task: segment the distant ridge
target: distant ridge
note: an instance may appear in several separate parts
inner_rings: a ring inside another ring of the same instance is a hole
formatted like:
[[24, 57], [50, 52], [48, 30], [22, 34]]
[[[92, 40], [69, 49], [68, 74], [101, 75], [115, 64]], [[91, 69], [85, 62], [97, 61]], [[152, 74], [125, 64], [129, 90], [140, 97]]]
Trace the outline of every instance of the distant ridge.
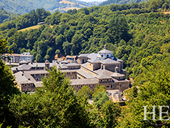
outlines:
[[0, 7], [3, 7], [6, 11], [15, 13], [20, 14], [22, 14], [29, 13], [32, 9], [43, 8], [46, 10], [51, 12], [52, 13], [56, 10], [61, 11], [59, 12], [64, 12], [70, 9], [77, 9], [85, 7], [89, 7], [91, 6], [98, 5], [98, 3], [90, 3], [74, 0], [14, 0], [1, 0], [0, 3]]
[[14, 17], [18, 17], [20, 15], [18, 14], [12, 13], [5, 11], [3, 7], [0, 7], [0, 23], [2, 23], [6, 21], [10, 20]]
[[136, 3], [140, 3], [150, 1], [148, 0], [109, 0], [105, 1], [99, 4], [100, 6], [114, 4], [127, 4]]

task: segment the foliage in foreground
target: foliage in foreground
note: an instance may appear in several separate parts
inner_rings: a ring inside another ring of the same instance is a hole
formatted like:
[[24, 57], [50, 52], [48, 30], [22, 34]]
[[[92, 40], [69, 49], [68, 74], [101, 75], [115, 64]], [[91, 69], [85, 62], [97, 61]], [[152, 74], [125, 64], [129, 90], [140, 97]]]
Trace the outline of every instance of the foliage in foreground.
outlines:
[[72, 87], [71, 87], [68, 79], [64, 79], [64, 75], [63, 74], [62, 76], [60, 71], [58, 71], [54, 68], [51, 72], [50, 70], [49, 78], [45, 77], [43, 80], [43, 86], [41, 89], [37, 89], [35, 93], [31, 95], [28, 94], [16, 95], [9, 105], [11, 112], [13, 112], [16, 119], [17, 124], [27, 127], [27, 126], [34, 127], [66, 127], [89, 127], [89, 120], [88, 113], [85, 108], [86, 103], [82, 100], [78, 96], [74, 94], [74, 91]]

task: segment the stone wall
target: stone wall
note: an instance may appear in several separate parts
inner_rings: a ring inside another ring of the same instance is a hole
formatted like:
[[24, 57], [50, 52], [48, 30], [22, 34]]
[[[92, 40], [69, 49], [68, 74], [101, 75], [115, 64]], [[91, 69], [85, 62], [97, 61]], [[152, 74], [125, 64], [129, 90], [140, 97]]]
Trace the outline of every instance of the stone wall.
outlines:
[[21, 84], [20, 87], [21, 92], [30, 91], [32, 92], [35, 91], [35, 88], [33, 83], [23, 83], [25, 84]]
[[77, 73], [75, 72], [65, 72], [65, 77], [68, 78], [73, 79], [77, 79]]

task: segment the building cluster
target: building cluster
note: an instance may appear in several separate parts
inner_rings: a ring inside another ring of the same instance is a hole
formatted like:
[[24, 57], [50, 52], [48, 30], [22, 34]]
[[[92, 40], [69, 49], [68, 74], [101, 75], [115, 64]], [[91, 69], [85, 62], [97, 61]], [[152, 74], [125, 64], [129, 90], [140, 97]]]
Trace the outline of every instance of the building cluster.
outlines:
[[18, 65], [19, 63], [26, 62], [32, 62], [34, 60], [34, 56], [32, 55], [28, 52], [25, 52], [21, 54], [5, 54], [5, 56], [7, 56], [11, 59], [6, 58], [6, 65]]
[[[91, 90], [95, 90], [94, 89], [98, 84], [103, 85], [105, 85], [107, 91], [108, 90], [118, 90], [120, 95], [124, 90], [129, 88], [130, 82], [130, 81], [126, 79], [126, 75], [127, 71], [123, 69], [123, 61], [114, 57], [112, 51], [107, 50], [105, 45], [103, 50], [99, 51], [98, 53], [82, 54], [78, 56], [66, 56], [66, 60], [59, 61], [55, 60], [53, 60], [51, 64], [47, 59], [44, 63], [34, 63], [30, 61], [24, 60], [19, 63], [19, 66], [11, 68], [15, 77], [15, 79], [18, 85], [18, 88], [23, 92], [25, 91], [29, 91], [34, 92], [37, 87], [42, 87], [42, 83], [41, 79], [46, 75], [47, 77], [49, 73], [46, 69], [52, 69], [54, 65], [58, 70], [59, 68], [63, 74], [64, 72], [66, 77], [70, 78], [71, 85], [75, 88], [74, 89], [78, 91], [80, 89], [85, 85], [89, 86]], [[118, 94], [117, 96], [114, 97], [118, 97]]]

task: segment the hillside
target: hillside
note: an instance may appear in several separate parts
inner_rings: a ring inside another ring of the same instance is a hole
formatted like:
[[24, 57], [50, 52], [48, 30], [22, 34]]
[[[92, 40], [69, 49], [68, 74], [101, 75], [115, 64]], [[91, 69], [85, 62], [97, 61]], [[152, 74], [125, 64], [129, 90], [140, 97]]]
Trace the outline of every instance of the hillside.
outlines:
[[104, 5], [117, 4], [127, 4], [136, 3], [140, 3], [150, 1], [148, 0], [108, 0], [103, 2], [99, 5], [101, 6]]
[[72, 0], [24, 0], [26, 1], [20, 0], [1, 0], [0, 3], [0, 7], [3, 7], [6, 11], [16, 13], [22, 14], [29, 13], [32, 9], [43, 8], [46, 10], [51, 12], [52, 13], [56, 10], [63, 12], [67, 11], [69, 7], [71, 10], [72, 8], [75, 9], [75, 8], [77, 9], [85, 7], [89, 7], [95, 5], [97, 5], [97, 3], [88, 3], [80, 1]]
[[18, 17], [20, 15], [18, 14], [12, 13], [5, 11], [1, 6], [0, 11], [0, 23], [10, 20], [14, 17]]
[[[126, 107], [122, 107], [120, 111], [116, 113], [119, 117], [113, 116], [113, 110], [117, 110], [117, 107], [112, 110], [110, 110], [113, 105], [110, 105], [107, 109], [105, 105], [100, 109], [94, 110], [84, 104], [85, 108], [88, 112], [91, 125], [86, 127], [93, 127], [101, 128], [110, 121], [113, 122], [107, 127], [130, 128], [152, 128], [157, 127], [170, 128], [170, 120], [166, 121], [160, 120], [153, 121], [154, 124], [148, 121], [143, 120], [144, 110], [143, 106], [148, 105], [150, 111], [151, 105], [164, 105], [163, 101], [170, 107], [170, 13], [169, 15], [170, 7], [169, 0], [152, 0], [142, 3], [123, 4], [121, 5], [114, 4], [107, 6], [95, 6], [88, 8], [82, 8], [78, 10], [70, 10], [65, 13], [62, 13], [57, 11], [52, 14], [42, 8], [41, 9], [33, 10], [28, 14], [22, 15], [13, 20], [0, 24], [0, 39], [4, 39], [8, 41], [7, 46], [10, 46], [14, 53], [31, 52], [37, 62], [43, 62], [46, 60], [52, 61], [55, 55], [55, 54], [70, 55], [78, 55], [84, 53], [96, 53], [102, 49], [106, 43], [107, 49], [112, 51], [114, 56], [115, 57], [123, 60], [123, 68], [127, 70], [127, 78], [131, 77], [134, 79], [133, 88], [124, 93], [129, 101], [125, 101]], [[48, 82], [47, 87], [43, 88], [43, 91], [38, 90], [38, 94], [29, 95], [24, 93], [21, 95], [14, 97], [9, 107], [17, 120], [10, 120], [14, 125], [14, 127], [53, 127], [60, 127], [67, 123], [69, 124], [72, 117], [68, 115], [66, 120], [60, 124], [55, 120], [61, 120], [60, 116], [64, 116], [65, 115], [64, 111], [60, 111], [63, 105], [69, 106], [64, 103], [70, 95], [68, 94], [66, 98], [61, 94], [65, 94], [60, 86], [55, 84], [59, 80], [64, 81], [62, 78], [60, 79], [48, 76], [52, 79], [50, 83], [45, 76], [44, 82]], [[57, 101], [52, 97], [54, 94], [56, 99], [62, 98], [61, 102]], [[39, 26], [35, 26], [40, 22], [44, 22], [44, 24]], [[2, 80], [4, 84], [1, 89], [5, 87], [7, 82]], [[61, 103], [62, 101], [61, 107], [57, 109], [57, 104]], [[49, 88], [52, 90], [53, 94], [49, 91], [44, 90]], [[54, 75], [54, 73], [49, 73], [55, 76], [59, 76], [61, 73]], [[85, 101], [79, 97], [76, 101], [80, 100]], [[55, 93], [54, 91], [61, 91], [61, 93]], [[66, 107], [66, 111], [72, 113]], [[151, 121], [151, 115], [147, 118]], [[162, 118], [166, 120], [167, 115]], [[160, 114], [156, 111], [156, 116]], [[109, 117], [104, 117], [106, 113]], [[64, 83], [63, 88], [67, 87]], [[73, 124], [67, 127], [71, 127], [75, 124]], [[139, 89], [135, 89], [138, 85]], [[85, 125], [88, 122], [84, 121]], [[3, 77], [9, 75], [2, 75]], [[37, 122], [33, 121], [39, 119]], [[69, 102], [72, 103], [73, 99]], [[48, 113], [52, 110], [51, 114]], [[52, 103], [56, 105], [50, 105]], [[43, 109], [42, 113], [40, 109]], [[170, 110], [168, 115], [170, 116]], [[81, 121], [77, 123], [82, 123]]]

